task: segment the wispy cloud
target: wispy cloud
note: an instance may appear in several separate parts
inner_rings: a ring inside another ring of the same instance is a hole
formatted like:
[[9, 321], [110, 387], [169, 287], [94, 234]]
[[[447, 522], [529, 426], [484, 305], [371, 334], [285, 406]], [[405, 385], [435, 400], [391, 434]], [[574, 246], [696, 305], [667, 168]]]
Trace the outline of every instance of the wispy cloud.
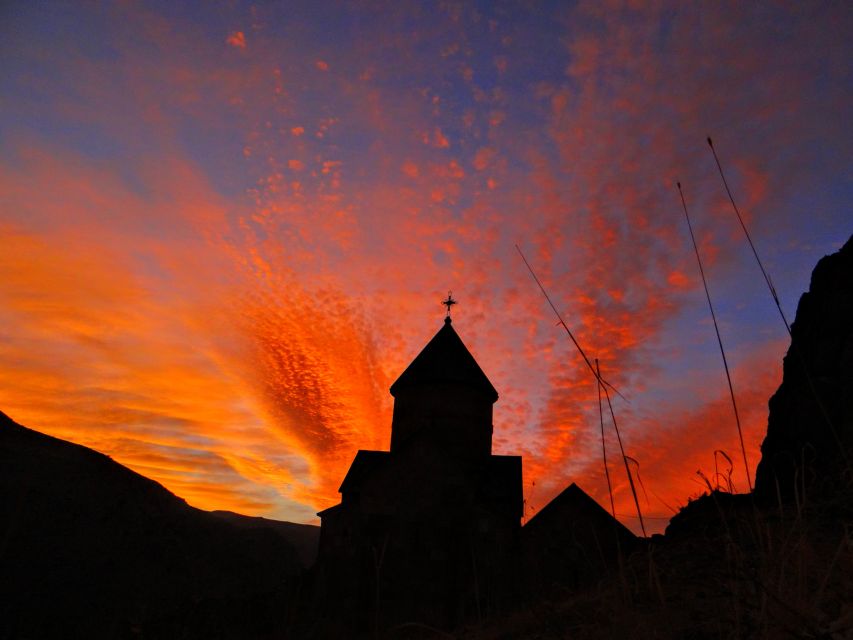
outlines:
[[[352, 6], [319, 20], [310, 4], [295, 3], [286, 16], [273, 7], [231, 5], [218, 16], [131, 5], [52, 12], [30, 7], [2, 47], [15, 52], [3, 81], [13, 99], [4, 117], [0, 273], [0, 406], [26, 424], [96, 447], [163, 483], [195, 504], [303, 520], [337, 500], [336, 489], [356, 449], [388, 445], [391, 403], [387, 388], [441, 324], [440, 300], [450, 288], [461, 301], [454, 324], [502, 395], [496, 409], [495, 450], [525, 454], [525, 483], [531, 505], [545, 501], [573, 479], [602, 499], [595, 382], [552, 316], [512, 247], [520, 243], [581, 343], [632, 404], [618, 404], [628, 453], [640, 461], [645, 486], [672, 505], [698, 489], [692, 467], [712, 464], [714, 449], [732, 449], [724, 395], [704, 391], [720, 372], [673, 182], [684, 182], [734, 368], [742, 373], [737, 387], [749, 426], [752, 465], [767, 394], [778, 383], [779, 327], [744, 248], [703, 139], [711, 133], [725, 158], [735, 191], [790, 308], [814, 261], [847, 236], [845, 172], [849, 162], [849, 45], [838, 8], [700, 7], [581, 2], [575, 6], [498, 10], [396, 3], [379, 10]], [[620, 512], [630, 512], [619, 485]]]

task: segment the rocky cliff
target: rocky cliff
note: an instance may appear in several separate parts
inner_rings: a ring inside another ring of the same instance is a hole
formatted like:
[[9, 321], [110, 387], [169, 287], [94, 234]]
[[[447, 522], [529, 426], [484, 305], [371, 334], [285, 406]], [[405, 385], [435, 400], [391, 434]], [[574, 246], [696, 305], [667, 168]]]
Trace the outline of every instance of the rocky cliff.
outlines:
[[756, 497], [762, 500], [791, 499], [809, 492], [831, 490], [839, 482], [853, 481], [851, 475], [853, 452], [853, 236], [840, 251], [820, 260], [813, 272], [809, 289], [800, 299], [792, 329], [792, 343], [784, 359], [782, 384], [769, 402], [769, 417], [767, 434], [761, 448], [762, 456], [756, 475]]

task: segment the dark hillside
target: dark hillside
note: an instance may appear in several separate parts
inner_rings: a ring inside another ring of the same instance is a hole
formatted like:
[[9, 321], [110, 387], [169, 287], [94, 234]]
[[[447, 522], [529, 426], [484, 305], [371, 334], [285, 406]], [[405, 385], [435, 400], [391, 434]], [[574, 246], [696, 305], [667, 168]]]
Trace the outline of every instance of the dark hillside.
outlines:
[[319, 527], [314, 525], [300, 524], [283, 521], [273, 520], [261, 517], [253, 517], [222, 510], [211, 511], [211, 514], [242, 529], [251, 530], [271, 530], [286, 540], [293, 548], [303, 568], [310, 568], [316, 559], [319, 539]]
[[312, 534], [316, 544], [317, 528], [201, 511], [190, 506], [157, 483], [127, 469], [101, 453], [27, 429], [0, 414], [0, 638], [100, 637], [198, 637], [210, 630], [240, 629], [238, 637], [253, 637], [283, 626], [287, 602], [309, 555]]

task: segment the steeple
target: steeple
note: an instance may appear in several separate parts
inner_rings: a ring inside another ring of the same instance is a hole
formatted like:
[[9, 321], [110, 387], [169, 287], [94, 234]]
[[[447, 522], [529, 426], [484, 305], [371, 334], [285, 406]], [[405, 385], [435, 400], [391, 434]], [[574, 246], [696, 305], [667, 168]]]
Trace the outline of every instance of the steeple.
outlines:
[[442, 383], [474, 389], [491, 399], [492, 404], [498, 400], [498, 393], [454, 329], [450, 317], [446, 316], [442, 327], [427, 344], [394, 383], [390, 387], [391, 393], [396, 399], [400, 391], [414, 387]]
[[391, 452], [416, 442], [421, 446], [432, 446], [440, 448], [449, 455], [460, 457], [488, 456], [491, 452], [492, 420], [492, 405], [498, 400], [498, 393], [454, 329], [448, 313], [442, 327], [392, 385], [390, 391], [395, 400], [392, 423]]

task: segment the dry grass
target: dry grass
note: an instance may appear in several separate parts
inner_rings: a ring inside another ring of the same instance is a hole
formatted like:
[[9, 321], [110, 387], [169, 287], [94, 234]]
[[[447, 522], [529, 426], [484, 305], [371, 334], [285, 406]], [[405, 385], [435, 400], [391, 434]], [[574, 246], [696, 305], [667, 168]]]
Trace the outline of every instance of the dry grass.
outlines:
[[554, 591], [547, 600], [527, 604], [511, 616], [463, 631], [454, 636], [471, 640], [585, 638], [823, 638], [840, 640], [853, 637], [853, 482], [819, 498], [798, 496], [792, 505], [757, 508], [750, 497], [714, 492], [688, 505], [676, 520], [667, 537], [655, 536], [647, 547], [626, 560], [623, 571], [580, 593]]

